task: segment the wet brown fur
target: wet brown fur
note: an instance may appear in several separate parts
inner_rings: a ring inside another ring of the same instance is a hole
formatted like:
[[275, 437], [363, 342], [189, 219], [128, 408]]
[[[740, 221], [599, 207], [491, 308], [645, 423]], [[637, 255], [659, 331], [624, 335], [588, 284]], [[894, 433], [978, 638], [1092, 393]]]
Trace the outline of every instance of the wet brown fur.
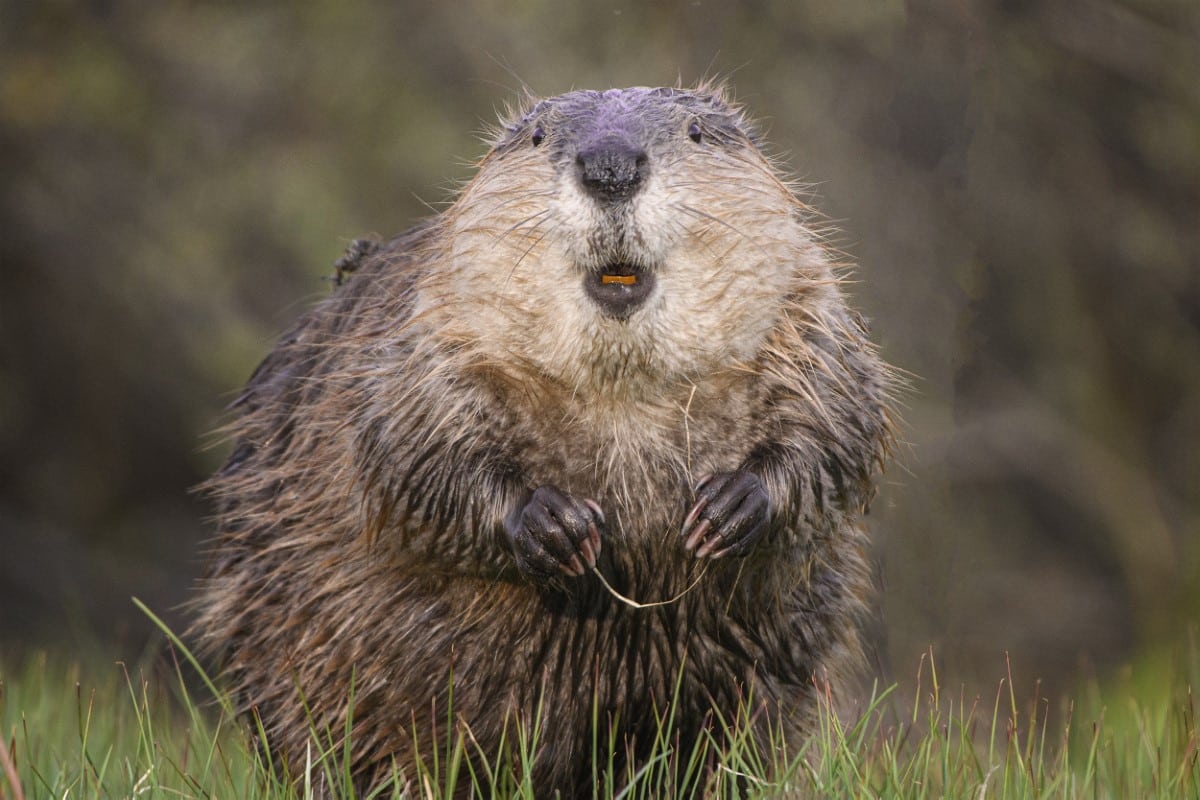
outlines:
[[[540, 793], [586, 794], [604, 763], [609, 721], [616, 727], [617, 763], [644, 758], [672, 697], [680, 742], [695, 742], [714, 709], [729, 720], [749, 695], [763, 720], [801, 742], [812, 717], [814, 679], [841, 676], [861, 659], [857, 628], [870, 589], [861, 519], [888, 448], [887, 372], [846, 303], [808, 212], [754, 144], [738, 110], [708, 86], [693, 93], [733, 120], [728, 146], [687, 150], [660, 167], [655, 190], [671, 200], [660, 216], [680, 228], [670, 245], [686, 255], [662, 266], [663, 305], [636, 324], [595, 319], [573, 297], [560, 254], [576, 244], [555, 198], [563, 191], [538, 149], [525, 146], [518, 116], [449, 210], [340, 264], [345, 284], [303, 317], [256, 371], [236, 405], [234, 453], [207, 486], [218, 506], [219, 534], [200, 599], [196, 634], [220, 664], [244, 706], [260, 715], [270, 744], [294, 772], [303, 766], [311, 728], [342, 732], [353, 682], [352, 763], [359, 787], [373, 786], [396, 770], [408, 781], [446, 735], [447, 709], [481, 752], [493, 755], [515, 720], [544, 730], [531, 778]], [[536, 582], [518, 572], [502, 530], [505, 517], [530, 489], [546, 484], [599, 503], [608, 520], [596, 569], [617, 592], [642, 602], [678, 600], [641, 610], [619, 602], [593, 574]], [[761, 476], [771, 501], [770, 529], [745, 558], [700, 559], [682, 547], [679, 529], [701, 476], [738, 468]], [[593, 764], [593, 718], [602, 722], [600, 764]]]

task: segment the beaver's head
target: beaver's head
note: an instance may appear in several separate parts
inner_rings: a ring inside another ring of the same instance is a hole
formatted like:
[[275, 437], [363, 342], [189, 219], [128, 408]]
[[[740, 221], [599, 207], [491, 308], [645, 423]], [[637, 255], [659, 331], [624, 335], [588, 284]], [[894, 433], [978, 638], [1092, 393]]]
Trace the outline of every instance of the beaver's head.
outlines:
[[786, 298], [805, 280], [823, 281], [829, 272], [800, 217], [800, 204], [759, 149], [753, 126], [719, 93], [668, 88], [633, 88], [574, 92], [532, 104], [505, 125], [475, 177], [443, 219], [453, 268], [440, 283], [452, 293], [441, 297], [447, 304], [462, 304], [479, 336], [493, 340], [493, 346], [578, 389], [599, 389], [624, 378], [680, 379], [752, 357], [779, 316]]

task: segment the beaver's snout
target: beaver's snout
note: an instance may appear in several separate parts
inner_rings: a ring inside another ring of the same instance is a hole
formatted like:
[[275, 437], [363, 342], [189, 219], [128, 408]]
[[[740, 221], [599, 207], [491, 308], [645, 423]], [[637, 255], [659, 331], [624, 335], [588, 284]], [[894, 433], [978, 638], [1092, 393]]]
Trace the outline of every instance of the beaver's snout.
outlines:
[[648, 156], [643, 148], [625, 138], [615, 137], [580, 147], [575, 160], [577, 175], [583, 189], [595, 199], [603, 203], [612, 203], [627, 200], [637, 193], [644, 184], [649, 171]]
[[[649, 171], [649, 158], [637, 134], [621, 129], [618, 119], [600, 133], [586, 138], [575, 153], [575, 175], [584, 192], [603, 207], [616, 210], [636, 195], [645, 185]], [[650, 298], [655, 286], [654, 274], [633, 263], [609, 242], [602, 257], [606, 263], [586, 270], [583, 282], [586, 293], [605, 316], [622, 321], [626, 320]], [[624, 229], [626, 215], [605, 213], [600, 227], [609, 235], [600, 239], [624, 240], [627, 233]]]

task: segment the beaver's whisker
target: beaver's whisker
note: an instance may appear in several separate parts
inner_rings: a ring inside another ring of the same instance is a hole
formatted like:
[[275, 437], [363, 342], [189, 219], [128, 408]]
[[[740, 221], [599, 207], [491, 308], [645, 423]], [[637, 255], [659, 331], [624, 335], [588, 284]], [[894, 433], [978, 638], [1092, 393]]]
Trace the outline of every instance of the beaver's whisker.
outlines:
[[715, 215], [708, 213], [684, 203], [679, 203], [676, 207], [698, 218], [709, 220], [727, 229], [736, 234], [748, 243], [761, 251], [765, 255], [769, 255], [765, 248], [755, 239], [732, 224]]

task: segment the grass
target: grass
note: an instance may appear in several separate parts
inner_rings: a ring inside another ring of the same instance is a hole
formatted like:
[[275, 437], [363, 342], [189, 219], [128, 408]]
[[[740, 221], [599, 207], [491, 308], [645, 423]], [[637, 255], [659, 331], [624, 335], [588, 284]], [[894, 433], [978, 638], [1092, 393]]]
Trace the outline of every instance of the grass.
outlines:
[[[800, 753], [750, 747], [744, 720], [732, 724], [731, 741], [716, 770], [704, 770], [710, 742], [695, 753], [677, 753], [664, 732], [656, 756], [636, 773], [617, 779], [598, 757], [598, 797], [671, 797], [678, 759], [687, 758], [687, 771], [701, 776], [703, 796], [772, 796], [950, 798], [1200, 798], [1200, 734], [1194, 690], [1200, 686], [1200, 649], [1194, 636], [1168, 654], [1145, 659], [1112, 679], [1087, 683], [1074, 699], [1019, 698], [1006, 678], [992, 697], [971, 697], [943, 686], [931, 659], [923, 659], [912, 682], [879, 691], [848, 723], [822, 704], [815, 733]], [[167, 645], [167, 657], [147, 658], [139, 666], [83, 664], [40, 652], [18, 664], [0, 664], [0, 800], [41, 797], [302, 798], [325, 792], [348, 797], [345, 739], [339, 732], [315, 731], [306, 769], [294, 783], [281, 778], [244, 723], [232, 716], [227, 700], [205, 683], [200, 691], [189, 691], [190, 657], [177, 643]], [[473, 744], [460, 735], [447, 742], [445, 752], [428, 756], [426, 770], [411, 783], [408, 796], [435, 798], [454, 795], [458, 764], [479, 764], [504, 797], [533, 797], [522, 767], [544, 732], [513, 726], [514, 762], [469, 758]], [[376, 792], [377, 797], [401, 796], [404, 786], [399, 781]], [[609, 752], [615, 742], [595, 743], [599, 753]]]

